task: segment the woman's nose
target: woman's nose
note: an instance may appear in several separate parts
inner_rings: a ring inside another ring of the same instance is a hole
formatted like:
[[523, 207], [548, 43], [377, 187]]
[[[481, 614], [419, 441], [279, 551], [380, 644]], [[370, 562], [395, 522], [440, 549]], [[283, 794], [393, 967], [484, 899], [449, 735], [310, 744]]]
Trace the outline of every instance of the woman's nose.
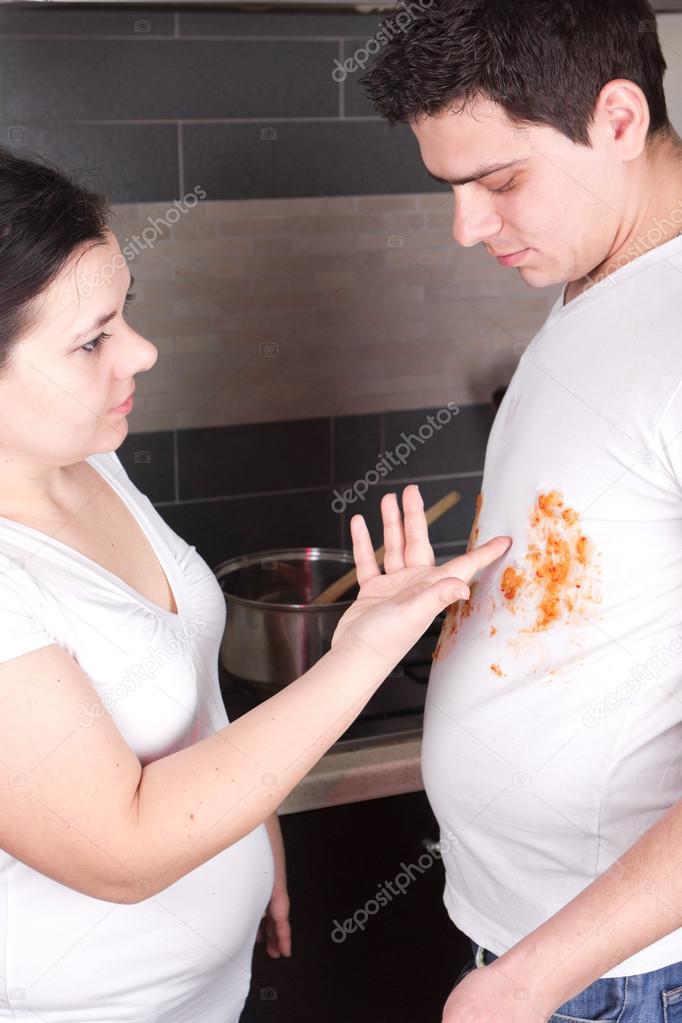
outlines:
[[151, 369], [157, 361], [159, 353], [157, 347], [150, 341], [132, 329], [130, 342], [125, 353], [119, 365], [119, 376], [129, 378], [140, 372], [144, 372]]

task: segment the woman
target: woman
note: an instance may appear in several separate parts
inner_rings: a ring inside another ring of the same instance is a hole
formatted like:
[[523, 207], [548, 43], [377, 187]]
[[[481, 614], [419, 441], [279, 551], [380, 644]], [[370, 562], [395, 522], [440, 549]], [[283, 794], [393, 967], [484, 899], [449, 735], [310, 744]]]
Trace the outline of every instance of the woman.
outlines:
[[509, 538], [498, 538], [436, 569], [418, 488], [410, 485], [403, 493], [404, 526], [395, 494], [384, 497], [385, 575], [377, 568], [364, 518], [355, 515], [350, 525], [361, 591], [335, 631], [332, 650], [291, 686], [229, 725], [217, 680], [217, 661], [226, 615], [223, 593], [202, 557], [171, 530], [129, 479], [115, 452], [127, 433], [125, 399], [133, 392], [135, 375], [154, 366], [158, 351], [123, 319], [131, 276], [108, 224], [106, 203], [47, 167], [0, 152], [0, 744], [1, 948], [0, 1018], [67, 1023], [230, 1023], [237, 1020], [247, 994], [254, 939], [269, 902], [280, 931], [270, 930], [269, 951], [287, 953], [286, 894], [276, 807], [347, 727], [388, 674], [445, 606], [468, 595], [466, 581], [508, 549]]

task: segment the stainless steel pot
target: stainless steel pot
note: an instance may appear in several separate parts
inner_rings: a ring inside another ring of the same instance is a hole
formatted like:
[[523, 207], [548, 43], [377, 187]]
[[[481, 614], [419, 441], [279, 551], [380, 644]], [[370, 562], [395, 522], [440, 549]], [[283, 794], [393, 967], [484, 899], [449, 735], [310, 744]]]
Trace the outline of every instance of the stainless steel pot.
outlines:
[[239, 688], [267, 696], [282, 689], [309, 669], [331, 646], [331, 639], [340, 618], [359, 592], [356, 584], [344, 600], [333, 604], [311, 605], [310, 601], [328, 585], [344, 574], [354, 563], [353, 554], [347, 551], [310, 547], [306, 548], [263, 551], [225, 561], [214, 570], [226, 598], [227, 618], [221, 648], [221, 663]]

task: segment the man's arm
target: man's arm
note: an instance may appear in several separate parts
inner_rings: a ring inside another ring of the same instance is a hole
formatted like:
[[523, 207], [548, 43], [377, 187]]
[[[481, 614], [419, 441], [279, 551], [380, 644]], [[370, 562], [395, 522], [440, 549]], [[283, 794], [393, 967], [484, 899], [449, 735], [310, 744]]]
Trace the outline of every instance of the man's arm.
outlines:
[[[574, 899], [487, 968], [471, 973], [452, 993], [445, 1007], [444, 1021], [489, 1019], [493, 1003], [511, 1004], [504, 1017], [508, 1022], [528, 1020], [528, 1004], [545, 1019], [613, 967], [682, 925], [682, 802], [678, 802], [618, 860]], [[460, 1014], [466, 1008], [471, 1013], [465, 1017]]]

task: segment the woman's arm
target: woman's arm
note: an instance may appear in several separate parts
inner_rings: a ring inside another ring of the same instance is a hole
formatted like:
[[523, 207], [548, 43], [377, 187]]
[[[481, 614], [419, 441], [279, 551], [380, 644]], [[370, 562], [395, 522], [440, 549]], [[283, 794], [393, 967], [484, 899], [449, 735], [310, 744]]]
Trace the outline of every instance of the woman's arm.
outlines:
[[331, 650], [300, 678], [259, 706], [202, 741], [143, 767], [103, 708], [88, 728], [78, 723], [83, 707], [98, 703], [92, 684], [75, 660], [55, 644], [0, 665], [0, 844], [8, 853], [64, 884], [106, 900], [131, 904], [156, 894], [237, 841], [267, 819], [315, 763], [342, 734], [381, 683], [445, 606], [469, 594], [465, 582], [508, 550], [509, 538], [499, 538], [436, 568], [418, 488], [404, 490], [405, 530], [395, 494], [382, 500], [386, 552], [384, 576], [377, 567], [364, 519], [356, 515], [350, 523], [361, 594], [343, 617], [335, 633]]

